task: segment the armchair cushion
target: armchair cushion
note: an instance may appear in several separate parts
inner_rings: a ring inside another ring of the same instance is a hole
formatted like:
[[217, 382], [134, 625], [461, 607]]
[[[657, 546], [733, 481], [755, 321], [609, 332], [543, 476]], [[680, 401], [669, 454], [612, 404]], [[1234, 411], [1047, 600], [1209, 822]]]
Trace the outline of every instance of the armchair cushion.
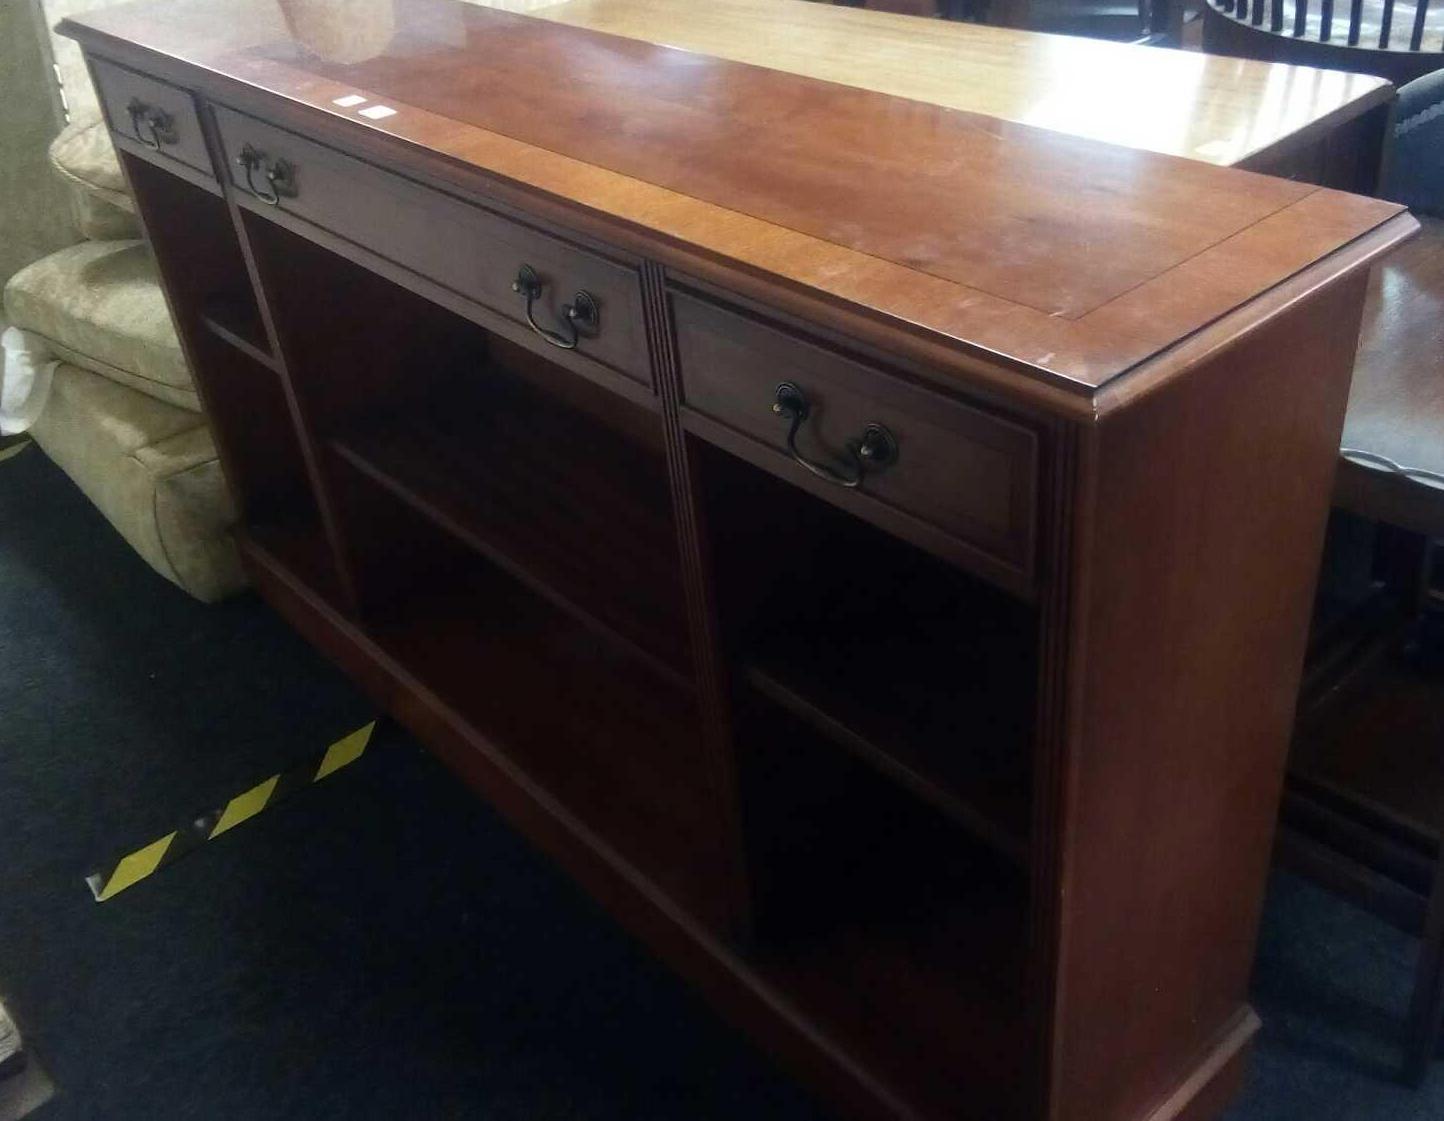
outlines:
[[155, 570], [195, 597], [208, 602], [226, 597], [245, 585], [239, 560], [228, 530], [236, 516], [217, 458], [212, 436], [202, 416], [163, 403], [80, 368], [61, 364], [56, 370], [49, 401], [31, 433], [41, 448], [63, 469], [131, 545]]
[[49, 153], [52, 166], [73, 189], [77, 218], [83, 236], [91, 240], [104, 241], [140, 238], [139, 226], [117, 155], [103, 121], [77, 121], [66, 127], [52, 143]]
[[4, 310], [10, 323], [44, 338], [59, 358], [169, 404], [199, 412], [199, 401], [159, 283], [154, 263], [144, 242], [117, 242], [88, 242], [60, 251], [24, 269], [11, 279], [4, 292]]

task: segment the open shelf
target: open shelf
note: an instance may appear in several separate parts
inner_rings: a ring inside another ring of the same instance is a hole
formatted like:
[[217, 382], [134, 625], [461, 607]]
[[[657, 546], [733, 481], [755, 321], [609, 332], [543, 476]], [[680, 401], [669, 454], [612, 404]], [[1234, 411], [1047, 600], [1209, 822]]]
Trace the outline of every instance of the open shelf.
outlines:
[[248, 297], [229, 294], [214, 295], [203, 302], [199, 315], [201, 324], [216, 337], [238, 349], [256, 362], [274, 371], [278, 370], [278, 365], [269, 351], [264, 328], [254, 301]]
[[288, 521], [276, 519], [242, 526], [237, 530], [243, 548], [262, 553], [277, 567], [283, 569], [333, 608], [345, 602], [338, 584], [329, 544], [318, 526], [301, 518], [295, 518]]
[[204, 356], [206, 373], [205, 400], [218, 408], [224, 421], [212, 423], [218, 443], [224, 445], [230, 482], [241, 502], [240, 532], [242, 539], [265, 553], [333, 607], [348, 605], [349, 598], [342, 588], [336, 556], [326, 533], [282, 380], [246, 351], [209, 332], [201, 332], [192, 340], [192, 348]]
[[1444, 741], [1444, 615], [1428, 610], [1401, 634], [1395, 626], [1382, 633], [1374, 655], [1319, 703], [1300, 706], [1274, 856], [1281, 864], [1317, 881], [1410, 934], [1419, 934], [1425, 927], [1429, 898], [1441, 853], [1441, 809], [1444, 805], [1444, 763], [1438, 748]]
[[[413, 529], [378, 521], [377, 492], [480, 557], [676, 687], [693, 688], [690, 626], [661, 420], [656, 412], [584, 380], [532, 351], [261, 218], [243, 216], [258, 272], [273, 286], [328, 292], [328, 313], [322, 325], [289, 301], [274, 309], [276, 330], [285, 351], [285, 371], [319, 451], [318, 469], [334, 504], [362, 616], [389, 611], [391, 599], [408, 597], [406, 556], [391, 556], [396, 537]], [[227, 333], [246, 336], [242, 320], [230, 319]]]
[[678, 685], [692, 685], [685, 604], [664, 463], [617, 433], [571, 410], [493, 365], [453, 379], [448, 387], [413, 400], [380, 423], [332, 439], [331, 447], [343, 461], [579, 621], [620, 644]]
[[743, 685], [795, 716], [833, 743], [959, 823], [1017, 867], [1028, 863], [1038, 638], [1034, 608], [982, 584], [939, 560], [718, 452], [712, 452], [706, 462], [723, 581], [720, 589], [729, 647]]
[[896, 785], [878, 782], [875, 771], [860, 759], [840, 752], [808, 723], [757, 700], [739, 708], [745, 819], [757, 891], [754, 965], [837, 1045], [906, 1092], [918, 1115], [1010, 1118], [1023, 1115], [1034, 1047], [1029, 997], [1027, 880], [948, 817]]
[[299, 432], [276, 362], [268, 352], [250, 274], [230, 210], [223, 199], [127, 152], [121, 152], [170, 300], [179, 333], [185, 339], [196, 382], [240, 516], [239, 536], [245, 550], [262, 553], [333, 605], [343, 603], [336, 558], [326, 534]]
[[766, 949], [754, 959], [760, 974], [783, 991], [839, 1048], [862, 1059], [894, 1087], [907, 1087], [906, 1095], [923, 1116], [984, 1118], [1000, 1121], [1028, 1116], [1026, 1094], [1034, 1076], [1030, 1071], [1031, 1039], [1026, 1004], [1026, 937], [1020, 919], [1020, 905], [1012, 895], [982, 885], [915, 919], [861, 920], [839, 925], [822, 935]]
[[1291, 775], [1320, 788], [1343, 795], [1372, 816], [1392, 821], [1401, 832], [1439, 843], [1440, 808], [1444, 806], [1444, 761], [1438, 748], [1444, 743], [1444, 615], [1430, 612], [1406, 635], [1395, 634], [1389, 648], [1381, 652], [1365, 677], [1320, 711], [1304, 716], [1297, 730], [1291, 761]]
[[983, 1117], [998, 1121], [1031, 1115], [1040, 1052], [1029, 960], [1033, 743], [1039, 642], [1036, 608], [987, 586], [944, 562], [719, 450], [699, 446], [726, 651], [733, 669], [740, 800], [753, 891], [755, 967], [834, 1043], [900, 1095], [909, 1115]]
[[491, 564], [465, 555], [428, 572], [391, 611], [367, 620], [366, 632], [390, 656], [511, 765], [554, 798], [606, 844], [700, 917], [721, 923], [717, 885], [727, 882], [715, 794], [711, 788], [696, 706], [689, 692], [674, 688]]
[[1012, 613], [969, 613], [967, 631], [957, 632], [958, 616], [941, 600], [919, 613], [914, 586], [897, 596], [898, 588], [889, 585], [867, 590], [815, 587], [805, 599], [787, 596], [790, 611], [779, 606], [766, 630], [756, 636], [744, 679], [770, 700], [792, 711], [836, 743], [960, 822], [1020, 867], [1026, 864], [1031, 801], [1029, 761], [1032, 693], [1031, 634], [1017, 635]]

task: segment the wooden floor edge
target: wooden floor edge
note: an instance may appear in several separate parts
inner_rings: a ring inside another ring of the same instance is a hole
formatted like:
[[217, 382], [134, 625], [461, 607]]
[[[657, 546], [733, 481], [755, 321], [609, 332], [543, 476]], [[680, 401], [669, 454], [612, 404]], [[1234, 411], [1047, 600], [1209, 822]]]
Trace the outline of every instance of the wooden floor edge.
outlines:
[[1263, 1024], [1251, 1005], [1244, 1005], [1229, 1026], [1182, 1083], [1159, 1105], [1139, 1121], [1199, 1121], [1219, 1108], [1240, 1087], [1249, 1050], [1253, 1039]]

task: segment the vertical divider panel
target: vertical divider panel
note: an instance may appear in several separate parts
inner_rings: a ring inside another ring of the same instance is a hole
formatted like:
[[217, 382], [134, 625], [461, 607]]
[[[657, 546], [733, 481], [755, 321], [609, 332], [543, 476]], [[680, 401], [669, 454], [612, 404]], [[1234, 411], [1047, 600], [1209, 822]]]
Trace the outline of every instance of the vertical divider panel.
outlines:
[[[186, 236], [168, 236], [168, 228], [175, 215], [162, 213], [163, 204], [148, 183], [138, 176], [133, 157], [120, 150], [119, 161], [136, 209], [140, 227], [155, 259], [162, 283], [162, 288], [184, 358], [193, 375], [196, 391], [206, 415], [221, 416], [221, 410], [215, 402], [215, 389], [207, 377], [199, 340], [202, 329], [199, 324], [200, 309], [195, 304], [196, 283], [215, 268], [216, 257], [209, 252], [209, 240], [197, 231], [182, 231]], [[243, 511], [252, 498], [251, 483], [237, 467], [245, 453], [226, 427], [212, 426], [230, 489]]]
[[[196, 186], [192, 176], [176, 177], [123, 151], [120, 160], [143, 233], [156, 262], [165, 299], [204, 412], [208, 419], [226, 475], [243, 517], [256, 507], [265, 489], [261, 478], [270, 471], [258, 455], [255, 439], [239, 439], [219, 420], [244, 409], [244, 399], [261, 397], [212, 374], [211, 365], [228, 346], [211, 339], [203, 321], [205, 295], [222, 290], [249, 290], [264, 324], [275, 369], [263, 373], [278, 378], [310, 494], [320, 516], [331, 561], [344, 599], [354, 603], [352, 585], [324, 484], [321, 480], [304, 419], [297, 409], [283, 355], [277, 349], [271, 317], [230, 192], [221, 179], [213, 189]], [[208, 149], [216, 166], [222, 159], [208, 105], [200, 104]], [[201, 212], [211, 199], [227, 216], [215, 222]], [[239, 257], [244, 275], [232, 275], [226, 268]], [[86, 60], [94, 82], [92, 59]], [[170, 198], [162, 197], [173, 186]]]
[[1053, 1017], [1061, 912], [1059, 883], [1065, 843], [1066, 801], [1069, 787], [1066, 760], [1069, 720], [1076, 709], [1069, 696], [1068, 638], [1075, 623], [1073, 573], [1078, 562], [1072, 513], [1079, 501], [1078, 431], [1074, 426], [1059, 424], [1046, 444], [1048, 459], [1042, 476], [1046, 490], [1042, 498], [1044, 548], [1040, 560], [1040, 645], [1038, 701], [1033, 761], [1033, 808], [1028, 916], [1030, 947], [1027, 997], [1033, 1014], [1034, 1061], [1037, 1071], [1031, 1117], [1053, 1118], [1054, 1103], [1048, 1076], [1054, 1042]]
[[751, 892], [746, 865], [732, 724], [732, 703], [728, 673], [721, 647], [709, 542], [697, 463], [680, 419], [681, 377], [666, 296], [664, 269], [652, 261], [643, 261], [641, 273], [647, 334], [654, 379], [661, 403], [669, 473], [697, 683], [698, 709], [717, 802], [720, 833], [728, 848], [726, 866], [732, 870], [727, 890], [734, 939], [745, 945], [753, 935]]
[[278, 320], [274, 278], [265, 275], [252, 245], [226, 169], [226, 156], [220, 141], [212, 106], [204, 101], [201, 106], [201, 115], [212, 160], [246, 268], [269, 348], [286, 397], [294, 430], [306, 468], [312, 495], [318, 509], [342, 594], [351, 613], [356, 614], [359, 609], [358, 591], [349, 546], [325, 472], [303, 397], [297, 390], [297, 379], [293, 374], [282, 335], [277, 328]]

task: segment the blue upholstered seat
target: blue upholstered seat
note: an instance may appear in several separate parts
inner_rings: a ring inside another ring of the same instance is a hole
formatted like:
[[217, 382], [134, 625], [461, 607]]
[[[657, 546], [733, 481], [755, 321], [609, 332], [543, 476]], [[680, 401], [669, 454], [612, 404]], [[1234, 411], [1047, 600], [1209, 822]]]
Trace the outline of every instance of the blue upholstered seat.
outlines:
[[1400, 90], [1392, 160], [1384, 192], [1387, 197], [1407, 205], [1416, 212], [1444, 218], [1444, 69], [1407, 83]]

